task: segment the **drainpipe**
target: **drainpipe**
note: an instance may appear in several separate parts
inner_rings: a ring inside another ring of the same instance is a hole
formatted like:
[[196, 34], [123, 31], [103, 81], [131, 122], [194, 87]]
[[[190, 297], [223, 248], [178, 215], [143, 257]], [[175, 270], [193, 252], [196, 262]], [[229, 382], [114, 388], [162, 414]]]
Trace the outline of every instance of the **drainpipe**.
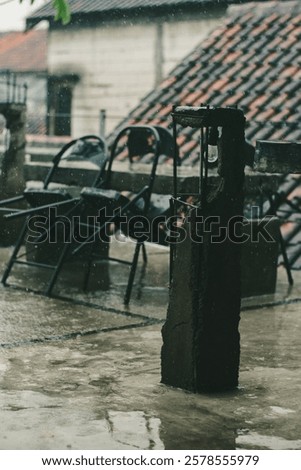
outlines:
[[154, 85], [156, 86], [162, 81], [163, 77], [164, 56], [163, 31], [163, 23], [157, 23], [156, 28], [155, 49], [155, 55], [154, 59], [155, 67], [155, 83]]

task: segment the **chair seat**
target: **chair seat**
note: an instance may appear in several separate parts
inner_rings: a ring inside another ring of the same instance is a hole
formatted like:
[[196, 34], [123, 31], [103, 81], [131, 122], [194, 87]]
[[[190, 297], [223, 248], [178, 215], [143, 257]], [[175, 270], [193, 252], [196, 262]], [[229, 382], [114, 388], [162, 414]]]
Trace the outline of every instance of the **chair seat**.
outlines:
[[[123, 207], [127, 204], [131, 202], [132, 193], [127, 193], [127, 196], [117, 191], [110, 189], [88, 188], [83, 188], [81, 195], [82, 197], [88, 205], [87, 211], [91, 216], [91, 208], [98, 210], [104, 208], [108, 209], [109, 215], [113, 215], [114, 209]], [[169, 202], [170, 196], [162, 195], [152, 195], [148, 212], [146, 217], [151, 223], [155, 218], [163, 215], [167, 219], [170, 214], [170, 207]], [[123, 213], [128, 217], [128, 221], [133, 216], [144, 216], [143, 205], [143, 200], [139, 199]], [[163, 245], [167, 245], [166, 238], [166, 224], [160, 224], [158, 233], [150, 233], [150, 239], [147, 241], [152, 241]], [[123, 224], [123, 233], [128, 236], [135, 238], [131, 230], [125, 232]], [[115, 220], [116, 226], [119, 229], [119, 221]]]
[[150, 202], [150, 207], [148, 213], [148, 219], [152, 220], [156, 218], [163, 215], [167, 218], [171, 215], [170, 210], [170, 196], [168, 195], [156, 194], [152, 194]]
[[57, 189], [53, 190], [38, 188], [33, 189], [29, 188], [24, 191], [24, 195], [25, 199], [33, 208], [51, 204], [56, 204], [56, 203], [71, 199], [69, 192], [64, 189]]
[[116, 208], [121, 207], [130, 202], [130, 199], [126, 197], [119, 192], [111, 189], [105, 189], [85, 187], [81, 192], [81, 196], [86, 204], [90, 205], [93, 208], [98, 210], [104, 207], [106, 207], [114, 210]]
[[117, 191], [110, 189], [95, 188], [89, 187], [84, 187], [81, 192], [81, 196], [86, 199], [96, 200], [99, 199], [107, 199], [119, 201], [120, 199], [121, 193]]

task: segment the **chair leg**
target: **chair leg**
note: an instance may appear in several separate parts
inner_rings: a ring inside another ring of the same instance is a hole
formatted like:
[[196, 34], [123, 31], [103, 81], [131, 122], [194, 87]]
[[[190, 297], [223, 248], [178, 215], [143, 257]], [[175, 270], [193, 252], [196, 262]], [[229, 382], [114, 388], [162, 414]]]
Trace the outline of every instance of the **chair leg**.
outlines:
[[130, 300], [132, 288], [135, 276], [141, 246], [143, 246], [143, 243], [141, 243], [137, 242], [131, 267], [128, 282], [126, 291], [124, 299], [124, 305], [128, 305]]
[[88, 258], [88, 264], [84, 279], [83, 290], [86, 291], [87, 289], [88, 284], [91, 272], [92, 265], [93, 259], [93, 257], [95, 245], [94, 243], [90, 250], [90, 252]]
[[[287, 274], [289, 285], [293, 285], [294, 283], [288, 258], [287, 254], [284, 240], [281, 231], [280, 227], [279, 229], [279, 238], [281, 251], [283, 258], [284, 264]], [[276, 207], [277, 207], [276, 203], [271, 194], [269, 194], [268, 197], [270, 208], [267, 213], [272, 215], [277, 216], [277, 211]]]
[[13, 250], [13, 252], [10, 258], [2, 277], [1, 282], [4, 285], [6, 285], [6, 281], [10, 274], [12, 268], [16, 260], [17, 255], [23, 243], [27, 230], [27, 220], [26, 220], [22, 228], [18, 239]]
[[50, 280], [47, 288], [44, 295], [51, 296], [54, 285], [61, 270], [64, 262], [65, 260], [70, 247], [68, 243], [65, 243], [63, 250], [60, 256], [52, 276]]
[[285, 268], [286, 269], [289, 285], [291, 285], [291, 287], [294, 283], [288, 258], [287, 254], [284, 240], [280, 229], [279, 228], [280, 232], [280, 238], [279, 236], [280, 242], [280, 246], [283, 259]]
[[143, 262], [146, 264], [148, 260], [147, 255], [145, 244], [143, 242], [142, 246], [143, 260]]

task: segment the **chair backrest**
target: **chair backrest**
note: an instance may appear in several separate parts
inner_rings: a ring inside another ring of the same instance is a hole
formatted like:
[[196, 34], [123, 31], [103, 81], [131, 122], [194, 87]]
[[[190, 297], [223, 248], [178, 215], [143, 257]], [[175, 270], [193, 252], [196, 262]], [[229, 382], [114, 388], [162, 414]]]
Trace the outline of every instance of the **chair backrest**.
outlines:
[[172, 159], [174, 155], [174, 139], [172, 134], [168, 129], [161, 126], [154, 126], [158, 133], [160, 138], [160, 155], [164, 155], [167, 157]]
[[128, 157], [132, 163], [135, 156], [140, 160], [146, 155], [153, 153], [154, 141], [155, 137], [151, 129], [147, 127], [134, 127], [128, 130], [128, 136], [127, 143], [128, 153]]
[[62, 149], [57, 153], [53, 159], [53, 164], [47, 175], [43, 185], [44, 189], [47, 189], [48, 185], [53, 181], [56, 171], [59, 168], [60, 162], [65, 161], [91, 162], [101, 171], [106, 161], [106, 149], [104, 140], [97, 136], [93, 135], [85, 135], [85, 136], [72, 140], [62, 147]]
[[[135, 155], [141, 158], [154, 152], [154, 135], [148, 126], [139, 128], [138, 127], [130, 131], [127, 144], [128, 148], [128, 155], [131, 161]], [[168, 129], [161, 126], [151, 126], [158, 132], [159, 138], [159, 157], [164, 156], [167, 158], [173, 158], [174, 150], [174, 141], [172, 133]]]
[[157, 166], [160, 155], [160, 136], [158, 131], [155, 127], [146, 125], [137, 125], [133, 126], [128, 126], [121, 130], [115, 139], [112, 146], [106, 177], [105, 186], [110, 188], [110, 182], [112, 174], [112, 168], [114, 160], [118, 153], [118, 146], [124, 139], [127, 135], [126, 145], [128, 149], [127, 155], [131, 163], [142, 158], [147, 154], [152, 154], [148, 183], [149, 193], [152, 192]]

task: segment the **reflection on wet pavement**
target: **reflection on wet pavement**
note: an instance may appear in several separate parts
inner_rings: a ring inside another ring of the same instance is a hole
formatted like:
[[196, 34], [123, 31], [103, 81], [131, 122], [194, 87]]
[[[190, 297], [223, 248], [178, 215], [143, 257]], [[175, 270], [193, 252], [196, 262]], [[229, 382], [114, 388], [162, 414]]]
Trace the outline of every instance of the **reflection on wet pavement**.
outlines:
[[262, 435], [255, 433], [247, 433], [246, 435], [242, 435], [238, 437], [236, 442], [240, 446], [245, 449], [251, 449], [255, 448], [259, 449], [280, 450], [286, 450], [301, 449], [301, 440], [287, 440], [280, 437], [272, 436], [268, 436]]
[[[128, 448], [147, 449], [164, 449], [164, 446], [160, 438], [160, 419], [148, 415], [144, 412], [112, 412], [108, 411], [105, 420], [106, 421], [109, 433], [111, 437], [114, 441], [122, 446], [124, 445]], [[137, 435], [141, 437], [137, 442]]]

